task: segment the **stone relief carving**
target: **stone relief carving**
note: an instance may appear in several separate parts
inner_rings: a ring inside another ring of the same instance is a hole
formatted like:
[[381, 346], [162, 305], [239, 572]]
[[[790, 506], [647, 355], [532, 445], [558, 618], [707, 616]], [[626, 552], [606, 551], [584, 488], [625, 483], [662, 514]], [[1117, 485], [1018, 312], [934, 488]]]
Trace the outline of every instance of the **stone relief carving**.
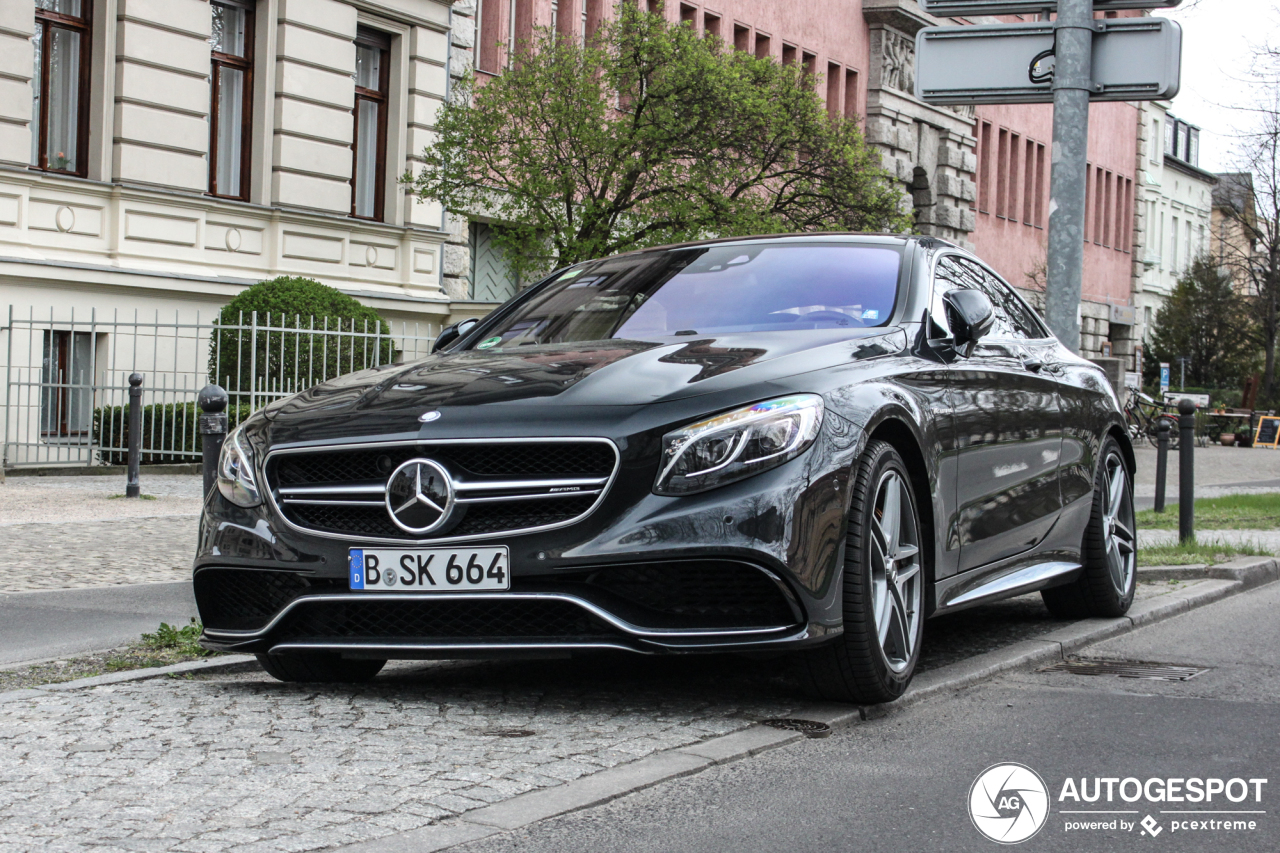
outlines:
[[907, 93], [912, 92], [914, 87], [914, 42], [905, 36], [894, 31], [886, 29], [883, 33], [882, 42], [882, 65], [881, 86]]

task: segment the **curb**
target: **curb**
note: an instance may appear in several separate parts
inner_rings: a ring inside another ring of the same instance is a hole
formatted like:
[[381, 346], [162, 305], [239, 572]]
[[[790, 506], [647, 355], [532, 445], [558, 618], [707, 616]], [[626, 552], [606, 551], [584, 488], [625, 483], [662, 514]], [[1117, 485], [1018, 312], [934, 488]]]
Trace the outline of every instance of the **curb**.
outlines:
[[[430, 853], [515, 830], [549, 818], [600, 805], [663, 782], [691, 775], [713, 766], [733, 762], [804, 739], [803, 735], [757, 725], [689, 746], [667, 750], [554, 787], [532, 791], [414, 830], [337, 848], [335, 853]], [[887, 716], [931, 697], [964, 689], [1010, 670], [1063, 657], [1079, 647], [1135, 630], [1280, 578], [1280, 563], [1271, 558], [1242, 558], [1208, 569], [1197, 567], [1198, 575], [1182, 574], [1188, 567], [1156, 567], [1204, 582], [1134, 605], [1125, 616], [1113, 619], [1085, 619], [1029, 640], [924, 673], [914, 679], [908, 694], [888, 705], [866, 707], [832, 704], [814, 704], [798, 707], [791, 716], [818, 721], [837, 728]], [[1140, 579], [1165, 579], [1153, 570], [1145, 570]]]
[[1280, 562], [1275, 559], [1250, 557], [1243, 557], [1230, 561], [1210, 566], [1199, 564], [1179, 566], [1160, 566], [1146, 567], [1138, 569], [1138, 580], [1184, 580], [1208, 578], [1234, 580], [1243, 583], [1245, 588], [1251, 588], [1258, 585], [1280, 579]]
[[37, 686], [0, 693], [0, 704], [57, 693], [162, 677], [197, 672], [232, 672], [249, 671], [257, 667], [256, 659], [251, 655], [227, 655], [211, 660], [192, 661], [161, 667], [154, 667], [108, 674]]

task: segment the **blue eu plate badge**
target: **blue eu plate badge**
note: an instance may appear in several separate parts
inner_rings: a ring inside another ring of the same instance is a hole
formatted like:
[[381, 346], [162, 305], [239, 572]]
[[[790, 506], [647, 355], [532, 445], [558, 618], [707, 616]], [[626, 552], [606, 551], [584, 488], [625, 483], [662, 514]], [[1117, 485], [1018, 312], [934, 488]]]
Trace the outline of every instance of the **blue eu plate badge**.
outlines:
[[349, 579], [350, 583], [349, 588], [353, 590], [361, 589], [365, 589], [364, 549], [351, 549], [349, 553]]

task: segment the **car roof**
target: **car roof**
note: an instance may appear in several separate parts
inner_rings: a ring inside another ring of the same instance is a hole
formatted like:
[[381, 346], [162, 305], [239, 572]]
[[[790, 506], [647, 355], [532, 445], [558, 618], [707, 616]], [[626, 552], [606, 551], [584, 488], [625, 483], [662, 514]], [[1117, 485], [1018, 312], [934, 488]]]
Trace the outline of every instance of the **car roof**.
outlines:
[[915, 243], [926, 249], [934, 249], [946, 247], [960, 249], [957, 245], [936, 237], [878, 232], [793, 232], [787, 233], [709, 239], [664, 245], [620, 253], [611, 257], [624, 257], [655, 252], [663, 252], [698, 247], [757, 243], [798, 242], [843, 242], [873, 245], [885, 245], [904, 246]]

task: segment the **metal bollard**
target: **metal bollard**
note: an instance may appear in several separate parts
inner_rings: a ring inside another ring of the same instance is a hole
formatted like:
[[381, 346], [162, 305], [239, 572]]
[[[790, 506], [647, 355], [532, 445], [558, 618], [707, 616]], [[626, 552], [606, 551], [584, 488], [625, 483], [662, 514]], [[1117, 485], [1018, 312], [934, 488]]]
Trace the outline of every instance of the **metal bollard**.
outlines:
[[1179, 496], [1180, 511], [1179, 518], [1179, 538], [1181, 543], [1188, 543], [1194, 540], [1194, 466], [1193, 453], [1194, 449], [1195, 405], [1187, 399], [1183, 399], [1178, 402], [1180, 438], [1180, 473]]
[[219, 386], [210, 384], [204, 387], [198, 394], [198, 405], [202, 413], [199, 417], [199, 430], [202, 437], [202, 455], [203, 495], [207, 498], [215, 483], [219, 458], [222, 445], [228, 430], [228, 416], [225, 411], [228, 404], [228, 393]]
[[1157, 441], [1157, 455], [1154, 511], [1163, 512], [1165, 508], [1167, 470], [1167, 461], [1170, 433], [1170, 424], [1169, 419], [1161, 417], [1156, 423]]
[[143, 375], [135, 372], [129, 376], [128, 446], [127, 467], [126, 498], [138, 498], [140, 494], [139, 472], [140, 460], [140, 448], [142, 436], [142, 408], [141, 404]]

